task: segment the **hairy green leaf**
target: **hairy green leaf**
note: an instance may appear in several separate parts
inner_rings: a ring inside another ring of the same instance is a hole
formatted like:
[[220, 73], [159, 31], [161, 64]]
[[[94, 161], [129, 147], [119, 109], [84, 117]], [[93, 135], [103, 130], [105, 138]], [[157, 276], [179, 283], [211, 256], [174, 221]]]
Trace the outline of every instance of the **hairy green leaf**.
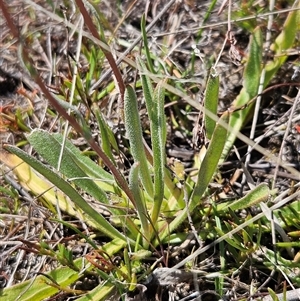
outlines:
[[135, 92], [131, 86], [127, 86], [125, 93], [124, 102], [125, 127], [130, 143], [130, 150], [135, 162], [139, 162], [140, 166], [139, 172], [142, 183], [146, 191], [150, 197], [153, 197], [153, 185], [145, 152], [143, 142], [142, 130], [141, 126], [139, 113], [137, 104], [137, 100]]
[[6, 146], [5, 148], [19, 157], [27, 163], [46, 178], [58, 188], [62, 191], [80, 208], [86, 213], [88, 219], [92, 219], [98, 229], [109, 237], [114, 238], [119, 238], [125, 241], [129, 240], [115, 228], [100, 214], [87, 203], [70, 184], [49, 168], [44, 165], [39, 161], [29, 155], [25, 152], [13, 146]]
[[[207, 83], [207, 84], [205, 92], [204, 101], [204, 105], [205, 109], [216, 115], [217, 113], [218, 102], [219, 88], [219, 75], [212, 74], [212, 69]], [[208, 139], [211, 139], [216, 123], [215, 121], [205, 114], [205, 127], [206, 135]]]

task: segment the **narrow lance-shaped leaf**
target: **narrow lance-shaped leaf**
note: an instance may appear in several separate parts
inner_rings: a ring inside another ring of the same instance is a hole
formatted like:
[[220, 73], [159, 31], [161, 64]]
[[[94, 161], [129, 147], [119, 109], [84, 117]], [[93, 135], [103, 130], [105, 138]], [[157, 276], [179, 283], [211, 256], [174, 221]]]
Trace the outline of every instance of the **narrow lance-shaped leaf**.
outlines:
[[154, 201], [152, 213], [151, 218], [152, 223], [156, 224], [159, 214], [164, 195], [164, 177], [165, 155], [166, 124], [165, 116], [164, 111], [164, 89], [159, 83], [155, 90], [153, 100], [152, 110], [149, 114], [150, 118], [150, 123], [152, 146], [153, 156], [154, 178]]
[[153, 185], [145, 152], [143, 144], [141, 123], [137, 104], [137, 100], [135, 92], [131, 86], [127, 86], [125, 93], [124, 102], [125, 128], [129, 139], [131, 152], [135, 162], [139, 162], [140, 166], [139, 172], [142, 183], [146, 191], [150, 197], [153, 197]]
[[[92, 180], [88, 179], [87, 175], [83, 171], [76, 163], [70, 155], [68, 149], [64, 149], [61, 162], [61, 171], [64, 175], [70, 179], [74, 179], [73, 182], [85, 191], [92, 195], [96, 199], [104, 203], [108, 203], [107, 195], [101, 190], [99, 186], [95, 184]], [[34, 130], [27, 138], [30, 143], [34, 148], [51, 166], [55, 167], [57, 166], [60, 154], [61, 144], [51, 135], [47, 131], [39, 130]]]
[[101, 146], [106, 155], [110, 158], [113, 163], [115, 164], [114, 156], [113, 155], [111, 146], [113, 146], [117, 151], [117, 144], [114, 137], [111, 132], [111, 129], [107, 126], [100, 110], [98, 106], [94, 106], [94, 110], [99, 127], [101, 135]]
[[266, 71], [265, 82], [264, 86], [266, 86], [278, 70], [283, 64], [289, 56], [285, 55], [287, 50], [293, 47], [295, 40], [300, 29], [300, 3], [298, 0], [297, 7], [298, 5], [298, 10], [291, 11], [288, 15], [281, 32], [278, 36], [275, 41], [271, 46], [271, 50], [275, 53], [273, 61], [269, 62], [266, 66]]
[[245, 196], [229, 205], [230, 210], [237, 210], [241, 209], [248, 208], [259, 203], [267, 200], [269, 196], [270, 192], [268, 185], [264, 183], [262, 183], [256, 187]]
[[[153, 103], [154, 91], [150, 77], [146, 75], [147, 69], [144, 63], [141, 59], [142, 58], [138, 58], [138, 64], [140, 68], [142, 85], [143, 89], [143, 93], [145, 98], [146, 103], [147, 111], [150, 114], [153, 110], [152, 105], [153, 107]], [[164, 172], [164, 184], [175, 194], [180, 194], [180, 192], [173, 183], [171, 178], [168, 172], [165, 167]], [[166, 125], [165, 120], [161, 122], [164, 123], [162, 130], [163, 131], [162, 136], [163, 134], [163, 143], [165, 146], [166, 134]], [[163, 112], [164, 112], [164, 99], [162, 99], [160, 103], [161, 112]], [[163, 115], [165, 119], [165, 117], [164, 113], [161, 113], [160, 115], [164, 114]], [[152, 161], [151, 159], [151, 165], [152, 163], [153, 159]], [[150, 120], [151, 122], [151, 117]]]
[[[34, 158], [30, 156], [25, 152], [13, 146], [6, 145], [5, 148], [19, 157], [27, 163], [33, 168], [46, 178], [52, 183], [59, 189], [65, 193], [75, 204], [85, 212], [89, 219], [92, 219], [99, 230], [109, 237], [114, 238], [119, 238], [125, 241], [130, 241], [107, 221], [105, 218], [89, 205], [77, 192], [71, 185], [58, 175], [50, 169]], [[133, 240], [130, 242], [134, 244]]]
[[222, 160], [225, 159], [235, 141], [236, 137], [236, 132], [240, 131], [249, 118], [254, 102], [250, 104], [243, 109], [242, 106], [246, 105], [251, 99], [255, 97], [258, 91], [262, 67], [262, 50], [263, 52], [262, 34], [260, 29], [258, 26], [254, 31], [250, 39], [249, 55], [248, 60], [245, 67], [244, 74], [243, 79], [244, 77], [243, 87], [240, 93], [237, 97], [233, 103], [232, 108], [241, 108], [241, 109], [236, 111], [232, 113], [230, 117], [229, 124], [233, 129], [229, 134], [227, 138], [226, 144], [222, 156]]
[[[208, 186], [214, 174], [216, 173], [218, 164], [227, 138], [227, 129], [222, 126], [221, 124], [217, 123], [213, 134], [207, 150], [204, 158], [201, 164], [196, 185], [193, 191], [191, 198], [190, 206], [190, 210], [193, 211], [193, 210], [199, 202], [201, 198]], [[221, 116], [221, 120], [224, 122], [228, 122], [229, 113], [227, 112]]]
[[227, 210], [230, 208], [232, 210], [239, 210], [243, 209], [248, 208], [259, 203], [267, 200], [269, 196], [270, 192], [268, 185], [264, 183], [262, 183], [256, 187], [252, 190], [246, 195], [240, 199], [237, 200], [233, 202], [226, 202], [228, 203], [218, 205], [216, 209], [217, 209], [217, 211], [223, 210], [221, 211]]
[[[204, 104], [205, 110], [207, 110], [216, 115], [217, 113], [218, 102], [219, 88], [219, 75], [215, 74], [217, 75], [212, 74], [212, 69], [211, 71], [208, 80], [205, 92], [204, 100]], [[211, 139], [213, 132], [214, 131], [216, 122], [208, 116], [205, 113], [205, 125], [206, 135], [208, 139]]]
[[[107, 172], [89, 158], [81, 154], [81, 153], [70, 141], [66, 140], [64, 154], [71, 158], [74, 162], [74, 166], [79, 170], [80, 169], [86, 174], [89, 179], [85, 179], [85, 183], [93, 182], [93, 188], [95, 184], [101, 188], [111, 192], [121, 194], [125, 198], [125, 194], [116, 183], [112, 175]], [[125, 216], [127, 208], [122, 209], [119, 205], [119, 208], [110, 208], [110, 210], [114, 215], [119, 216], [121, 221], [126, 222], [127, 226], [130, 230], [133, 235], [137, 232], [132, 220]], [[58, 134], [54, 134], [50, 136], [53, 136], [61, 145], [63, 139], [62, 135]], [[76, 183], [81, 183], [84, 179], [78, 179]], [[99, 195], [95, 194], [95, 199], [99, 199]], [[83, 189], [88, 188], [83, 185], [82, 187]], [[97, 193], [97, 190], [94, 192]]]
[[104, 283], [99, 284], [97, 287], [80, 297], [76, 298], [76, 301], [90, 301], [95, 300], [99, 301], [114, 300], [118, 299], [120, 297], [116, 285], [113, 281], [104, 281]]
[[[167, 230], [166, 230], [160, 235], [160, 239], [162, 240], [171, 232], [175, 230], [187, 217], [187, 209], [191, 213], [199, 203], [213, 176], [217, 169], [218, 163], [224, 147], [226, 141], [227, 133], [227, 129], [225, 128], [218, 122], [216, 126], [211, 140], [205, 156], [202, 162], [198, 175], [198, 179], [195, 187], [191, 196], [189, 204], [189, 208], [185, 208], [170, 224]], [[220, 119], [224, 122], [228, 122], [228, 112], [222, 115]]]
[[[154, 179], [154, 200], [153, 207], [151, 215], [151, 222], [155, 225], [159, 215], [161, 206], [163, 200], [164, 194], [164, 176], [165, 154], [166, 126], [165, 116], [164, 109], [164, 89], [161, 83], [159, 83], [154, 92], [150, 78], [146, 75], [142, 73], [141, 76], [143, 90], [145, 98], [146, 106], [150, 121], [150, 127], [153, 157]], [[139, 60], [142, 71], [147, 71], [146, 67], [143, 61]]]
[[144, 63], [141, 58], [137, 57], [138, 63], [141, 69], [141, 78], [142, 82], [143, 92], [145, 99], [148, 113], [152, 111], [152, 106], [153, 102], [152, 98], [154, 94], [154, 91], [150, 78], [144, 74], [143, 73], [147, 71], [147, 69]]
[[[79, 279], [80, 275], [77, 271], [68, 267], [60, 267], [45, 274], [49, 276], [47, 279], [44, 275], [38, 275], [33, 283], [31, 279], [8, 288], [1, 290], [0, 301], [16, 300], [29, 301], [40, 301], [45, 300], [58, 293], [60, 289], [51, 285], [51, 278], [59, 285], [63, 288], [69, 287], [73, 283]], [[82, 258], [79, 258], [73, 262], [79, 270], [82, 267], [84, 262]]]
[[[112, 187], [117, 185], [115, 180], [113, 176], [89, 158], [89, 157], [82, 155], [81, 151], [76, 147], [67, 139], [65, 142], [65, 152], [67, 149], [69, 155], [76, 163], [89, 177], [97, 179], [97, 183], [103, 190], [114, 191], [114, 187]], [[62, 145], [63, 137], [60, 133], [56, 133], [52, 136], [60, 143], [58, 144]]]
[[93, 77], [94, 73], [95, 75], [96, 61], [97, 56], [96, 54], [96, 50], [94, 46], [93, 45], [90, 49], [89, 56], [89, 66], [88, 71], [85, 78], [86, 79], [85, 90], [88, 95], [88, 90], [90, 89]]
[[[227, 241], [225, 242], [230, 245], [236, 249], [242, 251], [242, 252], [246, 252], [247, 250], [247, 248], [243, 247], [243, 245], [241, 242], [239, 237], [238, 236], [234, 236], [232, 237], [228, 237], [223, 240]], [[226, 232], [229, 232], [231, 228], [229, 223], [225, 221], [223, 221], [223, 224], [227, 227], [227, 231], [225, 232], [221, 229], [217, 227], [215, 227], [216, 232], [217, 232], [220, 237], [224, 237], [226, 234]], [[243, 232], [245, 231], [243, 230], [242, 230]]]
[[[263, 46], [262, 33], [260, 27], [257, 27], [254, 31], [251, 37], [249, 52], [249, 55], [247, 63], [245, 67], [243, 78], [244, 78], [243, 86], [246, 90], [251, 99], [257, 94], [259, 85], [261, 72], [262, 68], [262, 52]], [[244, 105], [247, 103], [239, 103], [238, 106]]]
[[138, 175], [139, 171], [139, 164], [135, 163], [131, 168], [129, 176], [129, 187], [131, 190], [133, 194], [135, 199], [137, 212], [140, 220], [142, 228], [143, 236], [146, 240], [143, 241], [143, 245], [146, 249], [147, 248], [149, 243], [150, 238], [149, 229], [149, 223], [147, 218], [148, 216], [148, 212], [146, 207], [145, 202], [141, 193], [141, 188], [140, 188]]
[[[74, 209], [74, 205], [70, 202], [64, 193], [58, 190], [54, 190], [52, 184], [44, 178], [35, 172], [30, 166], [17, 156], [11, 153], [2, 150], [0, 153], [1, 162], [11, 169], [17, 177], [19, 184], [27, 190], [32, 192], [35, 195], [40, 195], [50, 208], [51, 204], [55, 206], [58, 202], [61, 210], [67, 213], [71, 216], [77, 217], [82, 220], [84, 217], [81, 210], [78, 210], [78, 208]], [[96, 227], [94, 223], [90, 220], [86, 222], [90, 225], [88, 226]]]

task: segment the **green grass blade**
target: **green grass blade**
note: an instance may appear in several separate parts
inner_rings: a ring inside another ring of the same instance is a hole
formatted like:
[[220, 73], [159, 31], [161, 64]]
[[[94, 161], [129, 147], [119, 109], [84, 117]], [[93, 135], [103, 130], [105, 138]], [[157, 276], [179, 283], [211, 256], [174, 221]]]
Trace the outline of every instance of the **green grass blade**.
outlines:
[[116, 165], [112, 151], [111, 145], [115, 150], [119, 150], [118, 149], [117, 143], [113, 134], [111, 130], [107, 125], [98, 106], [94, 106], [94, 111], [99, 127], [101, 135], [101, 147], [105, 153], [111, 160], [115, 165]]
[[[275, 292], [270, 288], [268, 286], [268, 290], [269, 294], [273, 301], [280, 301], [280, 300], [277, 295], [276, 292]], [[282, 300], [286, 300], [288, 299], [284, 299]]]
[[97, 58], [96, 60], [97, 55], [96, 54], [98, 51], [98, 49], [96, 53], [96, 50], [94, 46], [93, 45], [90, 49], [90, 51], [86, 51], [85, 55], [88, 57], [89, 55], [89, 69], [87, 73], [85, 78], [86, 82], [85, 87], [85, 91], [87, 91], [88, 92], [91, 86], [93, 78], [93, 76], [95, 73]]
[[[226, 243], [233, 247], [233, 248], [242, 252], [246, 252], [247, 250], [241, 243], [241, 238], [237, 235], [233, 235], [233, 236], [225, 238]], [[215, 229], [216, 231], [220, 237], [223, 237], [229, 232], [230, 226], [228, 222], [224, 222], [225, 226], [227, 227], [227, 231], [225, 233], [222, 229], [215, 227]], [[228, 246], [227, 247], [228, 249]]]
[[90, 237], [86, 235], [82, 232], [75, 226], [74, 226], [70, 223], [63, 220], [52, 218], [51, 217], [51, 222], [52, 220], [62, 224], [63, 225], [67, 228], [71, 229], [73, 231], [77, 234], [88, 243], [92, 247], [95, 249], [99, 248], [98, 247], [93, 240], [89, 238]]
[[141, 20], [141, 30], [144, 46], [149, 69], [152, 72], [150, 73], [155, 73], [155, 70], [153, 65], [149, 48], [147, 35], [146, 30], [146, 23], [145, 14], [143, 14]]
[[135, 162], [139, 162], [140, 166], [140, 175], [141, 181], [146, 191], [150, 197], [153, 197], [153, 185], [146, 156], [144, 149], [142, 135], [142, 131], [137, 103], [137, 100], [135, 92], [131, 86], [127, 86], [125, 93], [124, 102], [124, 108], [125, 124], [126, 132], [130, 141], [130, 145], [131, 153], [133, 157]]

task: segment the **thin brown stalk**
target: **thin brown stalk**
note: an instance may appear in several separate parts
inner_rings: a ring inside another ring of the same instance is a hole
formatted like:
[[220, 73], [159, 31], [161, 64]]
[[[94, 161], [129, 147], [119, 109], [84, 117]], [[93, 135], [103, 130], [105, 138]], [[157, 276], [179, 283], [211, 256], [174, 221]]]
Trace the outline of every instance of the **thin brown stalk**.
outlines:
[[[115, 60], [111, 52], [105, 49], [100, 46], [109, 63], [114, 74], [117, 82], [121, 98], [121, 105], [123, 108], [124, 102], [125, 85], [122, 76]], [[100, 40], [104, 43], [106, 44], [106, 43], [100, 36], [93, 22], [86, 9], [82, 0], [75, 0], [79, 8], [81, 13], [83, 16], [85, 23], [91, 32], [94, 37]]]
[[[98, 145], [88, 132], [83, 129], [79, 124], [74, 117], [69, 115], [61, 106], [55, 98], [50, 93], [35, 69], [31, 68], [31, 74], [42, 91], [51, 104], [57, 112], [67, 120], [68, 120], [74, 129], [76, 131], [85, 138], [94, 151], [96, 152], [103, 161], [105, 165], [109, 168], [118, 183], [122, 189], [126, 194], [135, 206], [135, 201], [132, 193], [128, 186], [127, 182], [122, 175]], [[0, 7], [7, 22], [7, 24], [10, 29], [12, 33], [19, 43], [22, 43], [22, 38], [19, 33], [19, 32], [14, 23], [3, 0], [0, 0]], [[23, 54], [26, 61], [31, 62], [30, 58], [28, 48], [24, 47], [23, 50]], [[33, 64], [30, 65], [33, 66]]]

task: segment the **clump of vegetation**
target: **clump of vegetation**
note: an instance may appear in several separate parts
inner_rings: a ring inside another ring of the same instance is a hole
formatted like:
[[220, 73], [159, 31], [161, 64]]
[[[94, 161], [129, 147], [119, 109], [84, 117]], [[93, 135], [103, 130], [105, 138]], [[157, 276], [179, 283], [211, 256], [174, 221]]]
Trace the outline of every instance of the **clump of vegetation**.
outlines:
[[[7, 245], [15, 222], [22, 215], [28, 216], [26, 231], [14, 240], [16, 248], [5, 249], [6, 265], [9, 257], [16, 257], [16, 269], [26, 254], [37, 254], [40, 265], [33, 270], [29, 268], [20, 281], [12, 270], [0, 294], [0, 300], [47, 300], [52, 297], [58, 300], [164, 300], [174, 294], [179, 298], [187, 296], [198, 298], [204, 292], [233, 299], [255, 297], [266, 291], [275, 300], [277, 291], [290, 290], [299, 285], [297, 252], [299, 232], [299, 188], [292, 180], [300, 177], [296, 165], [288, 164], [282, 150], [263, 148], [268, 132], [281, 125], [279, 121], [259, 137], [256, 133], [262, 96], [279, 86], [276, 81], [292, 50], [298, 46], [299, 14], [297, 2], [284, 16], [283, 20], [274, 21], [271, 13], [257, 3], [250, 6], [241, 1], [241, 7], [237, 8], [229, 1], [228, 7], [217, 7], [213, 0], [193, 36], [200, 43], [205, 37], [204, 28], [214, 28], [209, 17], [219, 8], [218, 16], [228, 16], [225, 32], [220, 34], [220, 46], [216, 56], [203, 54], [200, 46], [191, 45], [187, 70], [171, 59], [170, 40], [162, 38], [162, 46], [150, 38], [150, 30], [161, 22], [171, 8], [177, 14], [180, 4], [169, 1], [155, 16], [155, 5], [150, 12], [146, 9], [139, 20], [140, 34], [130, 45], [121, 37], [126, 15], [121, 4], [115, 4], [119, 15], [119, 25], [115, 31], [101, 9], [101, 3], [77, 0], [59, 8], [51, 1], [44, 7], [25, 0], [29, 18], [40, 18], [39, 13], [45, 14], [67, 37], [61, 40], [45, 41], [38, 26], [34, 32], [25, 21], [22, 32], [16, 26], [8, 5], [1, 1], [1, 9], [10, 33], [18, 47], [20, 63], [31, 74], [24, 90], [10, 89], [2, 95], [13, 92], [26, 98], [32, 104], [42, 101], [51, 103], [44, 111], [47, 121], [41, 126], [32, 126], [35, 108], [28, 106], [12, 113], [12, 107], [3, 106], [0, 122], [1, 129], [14, 131], [19, 144], [5, 143], [1, 155], [3, 175], [8, 174], [7, 167], [17, 178], [17, 186], [9, 176], [1, 191], [1, 217]], [[221, 69], [223, 53], [227, 53], [233, 67], [241, 77], [240, 86], [228, 106], [220, 94], [227, 93]], [[43, 68], [37, 66], [34, 57], [42, 45], [48, 45], [49, 74], [43, 78]], [[261, 169], [261, 160], [269, 168], [273, 163], [274, 180], [270, 181], [252, 172], [253, 159]], [[298, 130], [295, 120], [299, 98], [298, 94], [293, 97], [289, 121], [285, 121], [286, 137], [291, 127]], [[181, 150], [182, 144], [190, 149], [192, 164], [185, 168], [182, 151], [176, 160], [170, 150]], [[250, 38], [244, 50], [238, 45], [233, 29], [233, 16], [237, 18], [235, 30]], [[55, 43], [65, 43], [66, 54], [59, 57], [67, 62], [61, 65], [53, 56]], [[290, 180], [285, 188], [279, 188], [283, 170], [288, 173]], [[13, 77], [16, 87], [22, 84], [6, 70], [5, 81]], [[197, 67], [201, 73], [203, 86], [199, 87], [196, 75]], [[114, 43], [126, 48], [125, 54], [115, 51]], [[186, 292], [180, 292], [178, 286], [186, 283]], [[24, 209], [20, 197], [30, 204]], [[290, 142], [296, 149], [299, 144], [295, 139]], [[269, 22], [260, 21], [258, 15], [265, 17]], [[42, 224], [40, 231], [30, 232]], [[246, 128], [252, 119], [250, 133]], [[275, 24], [279, 29], [270, 34]], [[225, 167], [235, 161], [232, 169]], [[198, 275], [205, 279], [201, 284]]]

